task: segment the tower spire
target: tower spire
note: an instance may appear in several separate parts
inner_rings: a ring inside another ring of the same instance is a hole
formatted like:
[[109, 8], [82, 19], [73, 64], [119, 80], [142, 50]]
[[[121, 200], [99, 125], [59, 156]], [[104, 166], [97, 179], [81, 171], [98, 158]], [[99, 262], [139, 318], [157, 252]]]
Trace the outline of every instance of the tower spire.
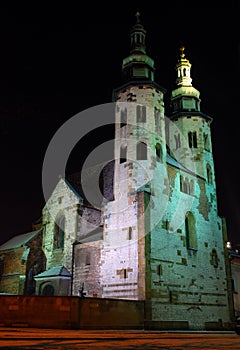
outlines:
[[137, 10], [135, 15], [136, 19], [135, 23], [132, 27], [130, 33], [130, 55], [123, 60], [122, 68], [126, 81], [141, 80], [154, 81], [154, 72], [155, 70], [154, 65], [154, 61], [150, 57], [146, 55], [146, 31], [143, 26], [140, 20], [140, 12]]
[[131, 53], [146, 53], [146, 44], [145, 46], [146, 31], [141, 23], [140, 18], [140, 13], [138, 10], [135, 15], [136, 19], [136, 22], [132, 29], [130, 33], [131, 45]]
[[179, 58], [176, 66], [177, 74], [176, 84], [180, 86], [192, 86], [192, 79], [190, 73], [191, 68], [191, 64], [187, 58], [185, 56], [185, 47], [186, 46], [182, 45], [180, 47], [180, 58]]
[[191, 69], [191, 64], [186, 57], [185, 52], [185, 45], [181, 45], [179, 49], [180, 49], [180, 54], [176, 66], [177, 75], [176, 82], [177, 87], [172, 91], [171, 96], [171, 119], [179, 118], [177, 117], [182, 116], [189, 116], [190, 115], [195, 116], [195, 115], [203, 117], [204, 119], [211, 120], [211, 118], [200, 111], [200, 93], [197, 89], [192, 86]]

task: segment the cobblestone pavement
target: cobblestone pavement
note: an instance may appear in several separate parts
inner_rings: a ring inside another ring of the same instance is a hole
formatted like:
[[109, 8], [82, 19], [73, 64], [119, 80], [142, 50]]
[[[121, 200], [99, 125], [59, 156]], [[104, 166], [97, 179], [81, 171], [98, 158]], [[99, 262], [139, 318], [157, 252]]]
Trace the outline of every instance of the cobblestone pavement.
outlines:
[[199, 349], [204, 350], [210, 349], [225, 350], [240, 350], [240, 337], [234, 332], [200, 332], [196, 333], [192, 332], [176, 332], [138, 331], [94, 330], [72, 330], [50, 329], [28, 328], [14, 328], [0, 327], [0, 349], [9, 350], [17, 349], [32, 350], [38, 350], [47, 349], [56, 350], [65, 349], [69, 350], [76, 349], [120, 349], [138, 349], [142, 350], [146, 349], [177, 350]]

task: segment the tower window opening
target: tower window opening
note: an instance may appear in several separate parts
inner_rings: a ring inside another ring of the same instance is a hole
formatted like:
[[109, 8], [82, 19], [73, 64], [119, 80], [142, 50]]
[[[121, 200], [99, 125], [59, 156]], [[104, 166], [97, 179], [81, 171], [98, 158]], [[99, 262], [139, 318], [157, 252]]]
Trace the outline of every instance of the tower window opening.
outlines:
[[208, 134], [205, 134], [205, 132], [203, 136], [204, 138], [204, 149], [208, 151], [210, 150], [210, 145], [209, 138]]
[[123, 145], [121, 145], [120, 152], [120, 164], [125, 163], [127, 160], [127, 146]]
[[155, 125], [155, 129], [157, 134], [161, 134], [160, 119], [160, 112], [155, 106], [154, 111]]
[[126, 125], [127, 123], [127, 108], [123, 108], [125, 109], [121, 110], [120, 117], [120, 127], [122, 127]]
[[192, 132], [189, 132], [188, 135], [188, 139], [189, 147], [192, 148], [197, 148], [197, 135], [196, 131]]
[[136, 110], [137, 118], [137, 122], [146, 122], [146, 106], [143, 106], [137, 105]]
[[184, 68], [183, 71], [183, 76], [186, 76], [186, 68]]
[[147, 147], [146, 143], [142, 142], [139, 142], [137, 145], [137, 160], [147, 160]]
[[156, 147], [156, 159], [158, 162], [162, 162], [162, 149], [160, 143], [157, 143], [155, 149]]
[[125, 272], [123, 274], [125, 275], [123, 276], [125, 280], [127, 277], [127, 270], [125, 268], [123, 272]]

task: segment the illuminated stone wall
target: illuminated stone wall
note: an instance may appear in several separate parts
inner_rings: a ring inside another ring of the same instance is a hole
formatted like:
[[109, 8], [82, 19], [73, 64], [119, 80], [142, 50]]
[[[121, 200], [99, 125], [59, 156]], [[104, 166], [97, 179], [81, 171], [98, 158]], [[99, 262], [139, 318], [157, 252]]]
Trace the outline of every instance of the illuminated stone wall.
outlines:
[[[66, 183], [62, 178], [58, 183], [52, 194], [46, 204], [43, 210], [43, 250], [46, 256], [47, 262], [46, 269], [49, 269], [55, 266], [64, 265], [70, 272], [72, 267], [72, 244], [77, 240], [78, 220], [78, 212], [81, 205], [81, 199]], [[65, 217], [64, 233], [65, 231], [64, 240], [64, 247], [62, 248], [54, 249], [54, 228], [57, 215], [61, 215]]]

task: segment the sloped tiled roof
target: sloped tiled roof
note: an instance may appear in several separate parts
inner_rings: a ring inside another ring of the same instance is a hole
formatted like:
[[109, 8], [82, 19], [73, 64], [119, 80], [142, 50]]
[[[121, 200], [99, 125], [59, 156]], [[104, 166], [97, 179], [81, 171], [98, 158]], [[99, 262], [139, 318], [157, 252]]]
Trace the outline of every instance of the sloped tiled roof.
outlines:
[[174, 166], [174, 167], [184, 171], [188, 173], [192, 174], [192, 175], [200, 178], [202, 176], [197, 175], [196, 173], [191, 170], [187, 168], [171, 156], [172, 155], [167, 154], [167, 156], [166, 160], [168, 164]]
[[7, 250], [11, 249], [18, 248], [25, 245], [27, 243], [33, 238], [37, 236], [41, 231], [41, 229], [27, 233], [18, 235], [13, 237], [9, 240], [0, 246], [0, 251]]
[[38, 278], [55, 277], [57, 276], [62, 277], [70, 277], [71, 275], [69, 271], [62, 265], [54, 267], [53, 267], [48, 270], [45, 271], [39, 274], [34, 276], [34, 278]]

